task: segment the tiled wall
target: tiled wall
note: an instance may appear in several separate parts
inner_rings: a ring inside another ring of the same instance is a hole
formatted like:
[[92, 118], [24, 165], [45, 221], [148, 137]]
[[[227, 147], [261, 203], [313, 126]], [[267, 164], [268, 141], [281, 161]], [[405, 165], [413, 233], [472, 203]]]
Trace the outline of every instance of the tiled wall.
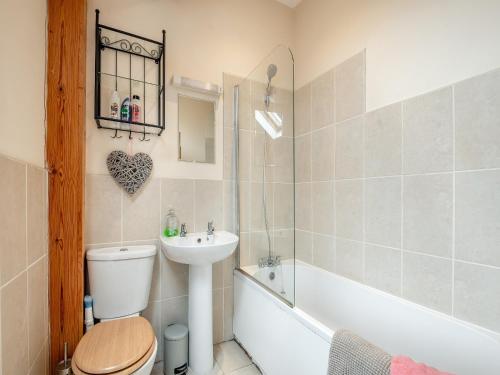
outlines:
[[[234, 180], [233, 149], [234, 134], [233, 113], [233, 86], [239, 84], [239, 168], [240, 208], [240, 266], [254, 265], [258, 263], [259, 258], [268, 256], [269, 248], [264, 218], [263, 202], [263, 168], [266, 163], [266, 210], [272, 253], [284, 259], [293, 258], [294, 204], [293, 163], [293, 97], [291, 91], [274, 87], [273, 100], [270, 106], [270, 111], [276, 111], [283, 116], [283, 135], [273, 141], [254, 120], [254, 110], [264, 110], [265, 84], [251, 79], [242, 79], [225, 73], [224, 78], [224, 183], [228, 190], [227, 207], [233, 207], [232, 190]], [[233, 217], [228, 217], [228, 222], [234, 222]], [[227, 210], [229, 216], [233, 211]]]
[[[158, 242], [159, 235], [164, 228], [165, 218], [170, 208], [174, 208], [180, 223], [186, 223], [188, 232], [205, 231], [209, 220], [213, 220], [217, 230], [225, 227], [223, 215], [223, 182], [214, 180], [192, 180], [186, 179], [152, 178], [132, 197], [123, 191], [109, 175], [87, 175], [86, 186], [86, 248], [151, 243], [158, 244], [158, 254], [155, 262], [153, 280], [149, 306], [144, 314], [153, 324], [160, 345], [157, 360], [163, 360], [163, 332], [167, 325], [173, 322], [188, 323], [188, 266], [170, 261], [164, 256]], [[232, 339], [232, 310], [233, 306], [232, 279], [232, 272], [234, 265], [234, 257], [213, 265], [213, 301], [214, 343]]]
[[0, 335], [0, 375], [35, 375], [48, 374], [48, 295], [47, 218], [47, 174], [43, 169], [5, 157], [0, 155], [0, 170], [2, 174], [0, 181]]
[[361, 53], [296, 91], [295, 137], [296, 165], [296, 252], [299, 259], [464, 320], [500, 332], [500, 70], [495, 71], [410, 99], [364, 114], [365, 54]]

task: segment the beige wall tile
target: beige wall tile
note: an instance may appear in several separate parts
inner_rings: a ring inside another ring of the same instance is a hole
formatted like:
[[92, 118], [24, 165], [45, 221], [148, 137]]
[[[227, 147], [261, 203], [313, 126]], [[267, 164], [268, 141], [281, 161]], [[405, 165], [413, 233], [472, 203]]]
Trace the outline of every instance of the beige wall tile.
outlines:
[[148, 320], [152, 326], [158, 343], [158, 347], [157, 352], [156, 361], [160, 361], [163, 360], [163, 350], [164, 332], [162, 329], [162, 302], [160, 301], [149, 302], [147, 309], [143, 311], [142, 316]]
[[47, 197], [47, 177], [46, 173], [43, 169], [31, 166], [27, 166], [27, 238], [28, 260], [28, 264], [32, 263], [43, 255], [47, 253], [47, 246], [48, 242], [47, 231], [48, 216]]
[[403, 198], [403, 249], [447, 257], [451, 256], [452, 239], [453, 187], [453, 179], [451, 174], [408, 176], [404, 177]]
[[223, 226], [222, 211], [222, 181], [210, 180], [195, 180], [195, 231], [207, 231], [208, 221], [213, 221], [216, 229]]
[[365, 50], [344, 62], [335, 68], [335, 114], [337, 122], [345, 120], [364, 113], [366, 105], [365, 92]]
[[336, 235], [339, 237], [361, 241], [363, 238], [363, 225], [364, 221], [363, 204], [363, 180], [341, 180], [335, 182], [335, 213]]
[[309, 83], [296, 91], [294, 96], [295, 104], [295, 136], [296, 136], [310, 132], [311, 128], [311, 88]]
[[1, 339], [2, 363], [2, 375], [16, 375], [28, 373], [29, 369], [28, 346], [28, 314], [27, 291], [27, 273], [23, 272], [8, 284], [3, 287], [1, 291], [1, 323], [2, 335]]
[[312, 159], [311, 150], [311, 135], [309, 132], [308, 134], [295, 138], [295, 183], [306, 182], [311, 182], [311, 163]]
[[0, 225], [0, 285], [2, 285], [26, 268], [27, 257], [26, 250], [26, 165], [0, 156], [0, 171], [2, 171], [2, 177], [0, 180], [0, 217], [2, 217], [2, 225]]
[[224, 328], [223, 335], [223, 340], [226, 341], [234, 339], [233, 328], [233, 287], [229, 287], [224, 289], [224, 317], [223, 324]]
[[456, 173], [456, 180], [455, 211], [456, 216], [455, 225], [456, 244], [455, 251], [455, 258], [495, 266], [500, 266], [500, 253], [499, 249], [500, 239], [500, 171], [480, 171], [472, 172]]
[[312, 228], [312, 224], [311, 217], [312, 213], [311, 202], [311, 183], [300, 183], [295, 185], [295, 228], [310, 231]]
[[248, 233], [240, 233], [239, 244], [239, 266], [242, 267], [246, 266], [251, 264], [250, 253], [250, 234]]
[[332, 235], [334, 232], [334, 226], [335, 210], [334, 205], [333, 182], [314, 182], [311, 187], [312, 201], [312, 227], [314, 232], [324, 234]]
[[234, 135], [233, 130], [234, 129], [225, 127], [223, 130], [223, 177], [226, 181], [234, 178], [232, 171], [233, 165], [233, 139]]
[[227, 73], [223, 73], [223, 101], [224, 109], [223, 107], [224, 119], [224, 127], [228, 127], [233, 128], [233, 90], [234, 86], [238, 84], [241, 80], [241, 78]]
[[239, 190], [240, 212], [240, 231], [249, 231], [251, 226], [251, 216], [253, 212], [252, 199], [252, 190], [253, 184], [249, 182], [239, 182]]
[[336, 125], [335, 134], [335, 178], [338, 179], [363, 177], [363, 129], [364, 119], [360, 117]]
[[279, 229], [288, 229], [294, 227], [294, 185], [290, 184], [276, 183], [274, 186], [274, 228]]
[[123, 203], [123, 240], [126, 241], [156, 239], [164, 229], [160, 224], [161, 198], [160, 194], [161, 188], [161, 179], [150, 179], [145, 183], [141, 189], [132, 196], [125, 194], [122, 195]]
[[110, 175], [94, 175], [88, 174], [86, 177], [86, 196], [85, 207], [86, 211], [85, 220], [86, 221], [85, 228], [86, 244], [108, 243], [121, 241], [121, 202], [122, 190], [112, 178]]
[[403, 271], [402, 296], [414, 302], [445, 313], [450, 314], [452, 301], [452, 265], [451, 260], [433, 257], [425, 255], [403, 252]]
[[252, 150], [253, 146], [252, 141], [252, 132], [240, 130], [239, 135], [238, 145], [239, 145], [238, 151], [239, 159], [239, 169], [238, 171], [240, 180], [244, 180], [246, 181], [251, 179], [251, 171], [253, 160], [252, 156], [253, 154]]
[[280, 256], [282, 260], [294, 259], [294, 229], [283, 229], [281, 230], [276, 230], [272, 233], [274, 245], [274, 254]]
[[223, 261], [215, 262], [212, 266], [212, 289], [218, 289], [222, 288], [223, 284]]
[[[269, 155], [270, 157], [266, 163], [274, 164], [272, 177], [272, 181], [284, 183], [294, 183], [293, 177], [294, 167], [293, 168], [294, 159], [293, 138], [285, 137], [280, 137], [270, 142]], [[268, 177], [266, 181], [271, 181]]]
[[312, 238], [313, 244], [313, 264], [330, 272], [334, 272], [335, 268], [336, 253], [334, 238], [331, 236], [314, 233]]
[[367, 177], [382, 176], [389, 176], [401, 174], [402, 121], [401, 116], [401, 103], [391, 105], [367, 114], [365, 124], [365, 147], [364, 151], [365, 165], [365, 173]]
[[213, 290], [212, 297], [212, 309], [213, 331], [213, 343], [215, 344], [219, 343], [223, 341], [223, 313], [224, 315], [223, 306], [223, 289], [217, 289]]
[[[236, 229], [235, 226], [235, 206], [236, 202], [235, 195], [235, 190], [236, 188], [235, 181], [225, 180], [223, 182], [223, 228], [228, 231], [234, 233]], [[241, 220], [240, 223], [241, 226]]]
[[188, 232], [194, 232], [195, 228], [194, 223], [194, 180], [186, 179], [172, 179], [169, 178], [161, 180], [161, 203], [162, 209], [161, 213], [162, 223], [162, 230], [165, 226], [165, 219], [169, 209], [171, 208], [175, 209], [176, 215], [179, 221], [179, 225], [186, 222]]
[[381, 290], [397, 295], [401, 295], [401, 259], [402, 255], [400, 250], [371, 245], [365, 245], [365, 282], [369, 285]]
[[351, 279], [358, 281], [363, 281], [363, 243], [339, 238], [337, 238], [335, 247], [336, 255], [336, 273]]
[[[265, 228], [264, 214], [263, 203], [263, 188], [262, 183], [252, 183], [251, 200], [251, 231], [260, 230], [264, 230]], [[274, 215], [274, 188], [273, 184], [265, 183], [265, 188], [266, 213], [269, 226], [272, 228]]]
[[333, 124], [334, 120], [334, 73], [332, 69], [314, 80], [311, 84], [311, 125], [312, 129], [318, 129], [328, 125]]
[[457, 318], [472, 322], [487, 328], [500, 332], [500, 269], [459, 262], [455, 262], [455, 284], [454, 295], [455, 299], [454, 308], [454, 314]]
[[335, 140], [335, 130], [334, 126], [328, 126], [311, 134], [312, 139], [311, 142], [311, 177], [312, 181], [325, 181], [332, 180], [334, 176]]
[[401, 177], [386, 177], [384, 178], [374, 178], [365, 180], [365, 241], [376, 244], [399, 248], [401, 245], [401, 223], [402, 219], [401, 202]]
[[236, 255], [234, 252], [233, 254], [225, 259], [224, 258], [223, 265], [223, 287], [229, 287], [233, 285], [233, 272], [235, 268], [236, 264]]
[[[258, 264], [259, 258], [263, 257], [267, 257], [269, 254], [269, 241], [267, 235], [265, 231], [261, 231], [257, 232], [250, 232], [250, 245], [251, 243], [250, 251], [249, 264], [254, 265]], [[272, 237], [271, 239], [271, 250], [273, 250]]]
[[297, 259], [305, 262], [311, 264], [313, 263], [313, 233], [300, 230], [295, 230], [295, 254]]
[[48, 336], [48, 285], [47, 258], [44, 257], [28, 269], [28, 326], [29, 346], [28, 351], [29, 365], [33, 366]]
[[175, 262], [169, 260], [162, 254], [161, 269], [162, 286], [161, 291], [162, 299], [183, 296], [188, 294], [188, 290], [189, 270], [188, 265]]
[[496, 168], [500, 167], [500, 122], [500, 68], [492, 72], [461, 82], [455, 86], [455, 118], [456, 128], [455, 132], [456, 142], [455, 148], [456, 158], [456, 170], [464, 170], [490, 168]]
[[448, 87], [407, 101], [403, 104], [404, 122], [403, 134], [404, 164], [404, 174], [410, 174], [449, 171], [453, 169], [453, 123], [452, 88]]
[[182, 324], [188, 326], [188, 296], [179, 297], [168, 299], [161, 302], [161, 327], [163, 333], [167, 326], [171, 324], [177, 323]]
[[33, 364], [31, 368], [30, 369], [29, 375], [49, 375], [47, 368], [49, 359], [48, 358], [47, 344], [44, 344]]

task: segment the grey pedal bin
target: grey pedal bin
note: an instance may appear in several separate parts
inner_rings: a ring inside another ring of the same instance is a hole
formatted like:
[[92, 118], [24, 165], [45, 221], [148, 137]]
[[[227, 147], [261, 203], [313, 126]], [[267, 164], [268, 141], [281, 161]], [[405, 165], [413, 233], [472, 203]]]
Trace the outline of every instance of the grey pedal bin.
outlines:
[[164, 375], [183, 375], [187, 374], [188, 368], [188, 331], [187, 327], [181, 324], [172, 324], [165, 329], [164, 336]]

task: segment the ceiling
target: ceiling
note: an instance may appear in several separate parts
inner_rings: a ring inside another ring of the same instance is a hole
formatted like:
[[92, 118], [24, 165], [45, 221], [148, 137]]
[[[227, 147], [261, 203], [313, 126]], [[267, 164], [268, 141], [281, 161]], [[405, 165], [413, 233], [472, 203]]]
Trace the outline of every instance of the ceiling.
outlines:
[[290, 7], [291, 8], [295, 8], [302, 0], [275, 0]]

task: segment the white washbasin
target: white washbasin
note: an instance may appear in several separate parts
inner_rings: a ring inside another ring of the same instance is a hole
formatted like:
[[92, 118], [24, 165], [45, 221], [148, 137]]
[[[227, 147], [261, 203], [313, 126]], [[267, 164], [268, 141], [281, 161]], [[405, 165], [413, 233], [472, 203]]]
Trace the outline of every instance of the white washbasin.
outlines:
[[185, 237], [175, 236], [177, 237], [169, 237], [161, 236], [162, 245], [162, 249], [166, 257], [175, 262], [193, 265], [206, 265], [215, 263], [228, 257], [234, 252], [238, 243], [238, 237], [234, 234], [224, 231], [215, 231], [213, 236], [207, 236], [206, 232], [190, 233]]

